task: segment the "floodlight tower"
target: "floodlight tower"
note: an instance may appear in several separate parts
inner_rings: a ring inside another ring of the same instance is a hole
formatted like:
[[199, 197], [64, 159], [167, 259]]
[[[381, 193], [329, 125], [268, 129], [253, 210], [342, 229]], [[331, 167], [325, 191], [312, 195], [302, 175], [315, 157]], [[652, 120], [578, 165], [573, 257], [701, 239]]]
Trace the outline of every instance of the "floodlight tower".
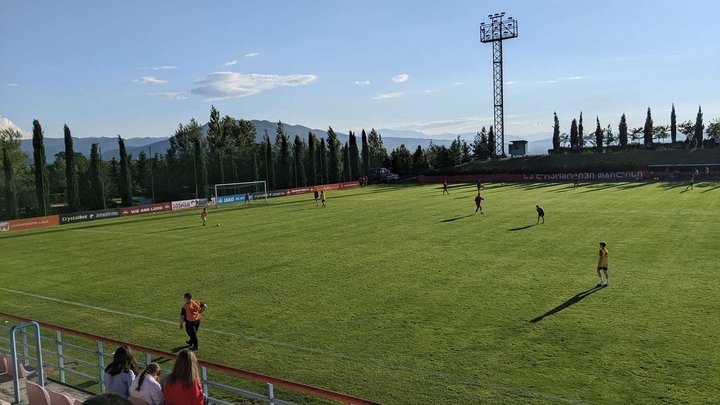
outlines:
[[518, 35], [517, 21], [511, 17], [504, 19], [505, 12], [497, 14], [489, 15], [490, 23], [481, 23], [480, 28], [480, 38], [482, 43], [493, 42], [493, 87], [494, 115], [495, 151], [496, 155], [504, 157], [506, 156], [504, 148], [504, 124], [503, 101], [503, 72], [502, 41], [508, 39], [516, 38]]

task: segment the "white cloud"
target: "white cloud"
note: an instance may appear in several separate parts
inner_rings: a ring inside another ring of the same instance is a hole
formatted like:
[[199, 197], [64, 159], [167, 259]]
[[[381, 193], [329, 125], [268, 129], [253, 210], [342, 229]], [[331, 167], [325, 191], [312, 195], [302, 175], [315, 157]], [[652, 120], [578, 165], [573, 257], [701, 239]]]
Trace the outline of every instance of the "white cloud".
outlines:
[[359, 86], [364, 86], [372, 84], [370, 80], [364, 80], [360, 81], [358, 80], [354, 82], [356, 83], [355, 84]]
[[426, 89], [422, 91], [425, 93], [438, 93], [441, 91], [436, 89], [435, 90], [431, 89], [430, 89]]
[[409, 75], [405, 74], [401, 74], [392, 78], [391, 80], [396, 83], [401, 83], [407, 81], [409, 77]]
[[669, 59], [673, 59], [678, 58], [681, 56], [678, 54], [671, 54], [673, 55], [668, 55], [661, 58], [665, 60]]
[[163, 66], [159, 66], [143, 67], [139, 68], [139, 70], [171, 70], [179, 68], [177, 66], [167, 65], [161, 65]]
[[239, 62], [237, 60], [234, 60], [227, 62], [223, 65], [226, 66], [230, 66], [235, 65]]
[[460, 82], [455, 82], [450, 85], [452, 86], [459, 86], [465, 84], [465, 82], [464, 82], [458, 81]]
[[188, 98], [185, 92], [163, 92], [159, 93], [151, 93], [147, 95], [160, 97], [175, 101], [179, 100], [183, 100]]
[[254, 57], [259, 55], [259, 53], [257, 52], [253, 52], [251, 53], [245, 54], [244, 57]]
[[196, 87], [190, 90], [193, 94], [204, 96], [210, 101], [245, 97], [280, 87], [294, 87], [308, 85], [316, 80], [317, 76], [310, 74], [277, 75], [259, 74], [245, 74], [234, 72], [215, 72], [201, 79], [195, 83]]
[[587, 77], [588, 76], [576, 75], [578, 76], [573, 76], [567, 78], [570, 80], [579, 80]]
[[165, 80], [156, 79], [155, 77], [151, 76], [144, 76], [136, 80], [135, 78], [133, 81], [134, 83], [145, 84], [163, 84], [168, 82]]
[[406, 93], [401, 92], [397, 92], [395, 93], [390, 93], [382, 94], [373, 98], [373, 99], [378, 100], [382, 100], [395, 98], [403, 96]]
[[16, 83], [7, 83], [7, 86], [10, 87], [18, 87], [20, 86]]
[[514, 81], [507, 81], [503, 84], [508, 85], [513, 85], [517, 83]]
[[27, 139], [31, 138], [31, 134], [28, 132], [23, 130], [14, 123], [8, 118], [0, 115], [0, 130], [5, 130], [5, 129], [17, 131], [22, 135], [20, 139]]
[[555, 83], [558, 81], [556, 80], [548, 80], [544, 81], [537, 81], [534, 83], [539, 84], [550, 84]]

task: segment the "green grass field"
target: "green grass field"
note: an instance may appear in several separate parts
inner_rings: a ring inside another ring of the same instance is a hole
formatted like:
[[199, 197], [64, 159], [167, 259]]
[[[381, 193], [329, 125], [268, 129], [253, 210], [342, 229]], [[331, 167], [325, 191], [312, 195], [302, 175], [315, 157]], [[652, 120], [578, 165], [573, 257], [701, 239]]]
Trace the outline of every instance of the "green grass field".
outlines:
[[[486, 215], [473, 215], [475, 186], [454, 186], [445, 197], [437, 186], [375, 186], [360, 190], [328, 193], [328, 209], [317, 208], [309, 195], [271, 200], [268, 206], [222, 208], [210, 211], [210, 226], [201, 227], [198, 210], [127, 218], [1, 236], [0, 301], [4, 311], [165, 350], [181, 346], [187, 337], [173, 323], [177, 321], [183, 291], [189, 290], [209, 305], [200, 333], [200, 358], [392, 404], [496, 403], [713, 403], [720, 399], [720, 279], [718, 251], [720, 240], [720, 189], [717, 184], [702, 184], [687, 193], [679, 184], [612, 183], [573, 187], [568, 184], [492, 184], [484, 191]], [[594, 290], [597, 242], [608, 241], [611, 287]], [[535, 226], [537, 202], [546, 209], [546, 224]], [[19, 291], [81, 304], [85, 307], [23, 295]], [[158, 320], [131, 318], [123, 313], [146, 316]], [[119, 311], [115, 315], [89, 306]]]

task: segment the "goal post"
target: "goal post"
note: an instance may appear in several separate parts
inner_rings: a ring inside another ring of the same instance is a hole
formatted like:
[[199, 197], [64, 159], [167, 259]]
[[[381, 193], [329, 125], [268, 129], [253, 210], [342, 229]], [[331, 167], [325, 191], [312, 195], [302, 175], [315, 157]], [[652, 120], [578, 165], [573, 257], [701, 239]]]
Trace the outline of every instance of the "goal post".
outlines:
[[215, 206], [218, 207], [224, 205], [235, 203], [251, 203], [260, 199], [264, 199], [267, 204], [267, 186], [266, 181], [251, 181], [249, 182], [227, 183], [214, 185]]

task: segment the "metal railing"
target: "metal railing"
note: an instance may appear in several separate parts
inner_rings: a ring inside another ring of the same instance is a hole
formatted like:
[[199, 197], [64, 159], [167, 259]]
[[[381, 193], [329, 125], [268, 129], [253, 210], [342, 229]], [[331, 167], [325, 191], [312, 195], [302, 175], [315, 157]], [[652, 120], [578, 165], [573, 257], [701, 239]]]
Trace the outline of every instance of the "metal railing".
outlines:
[[[104, 391], [105, 359], [112, 359], [113, 355], [104, 351], [104, 345], [129, 347], [145, 358], [138, 364], [145, 366], [153, 361], [152, 355], [162, 359], [175, 360], [176, 354], [95, 335], [39, 321], [34, 321], [0, 311], [0, 317], [19, 322], [37, 322], [43, 329], [54, 331], [54, 337], [40, 335], [41, 344], [30, 344], [27, 339], [28, 334], [22, 330], [17, 333], [23, 338], [15, 344], [22, 347], [22, 353], [17, 353], [18, 360], [27, 365], [31, 361], [37, 363], [39, 369], [46, 367], [57, 371], [59, 382], [73, 386], [70, 376], [84, 380], [84, 387], [89, 382], [98, 385], [100, 393]], [[233, 405], [225, 400], [229, 396], [240, 396], [273, 405], [292, 405], [294, 403], [275, 398], [276, 387], [342, 403], [358, 405], [379, 405], [381, 404], [344, 394], [249, 371], [241, 370], [227, 366], [198, 359], [202, 389], [210, 404]], [[207, 370], [217, 371], [220, 375], [239, 377], [249, 382], [264, 384], [267, 391], [263, 394], [221, 383], [210, 378]], [[94, 342], [92, 349], [66, 341], [68, 336]], [[0, 352], [10, 353], [14, 347], [3, 348], [3, 343], [11, 340], [0, 332]], [[209, 388], [226, 394], [225, 399], [215, 396], [211, 396]], [[39, 359], [30, 355], [29, 350], [37, 348], [41, 346]], [[0, 329], [12, 329], [6, 324], [0, 324]], [[49, 358], [57, 359], [54, 364]], [[83, 368], [86, 373], [75, 368]], [[74, 356], [68, 352], [77, 352]], [[45, 349], [46, 346], [56, 350]], [[49, 355], [43, 359], [43, 355]]]

